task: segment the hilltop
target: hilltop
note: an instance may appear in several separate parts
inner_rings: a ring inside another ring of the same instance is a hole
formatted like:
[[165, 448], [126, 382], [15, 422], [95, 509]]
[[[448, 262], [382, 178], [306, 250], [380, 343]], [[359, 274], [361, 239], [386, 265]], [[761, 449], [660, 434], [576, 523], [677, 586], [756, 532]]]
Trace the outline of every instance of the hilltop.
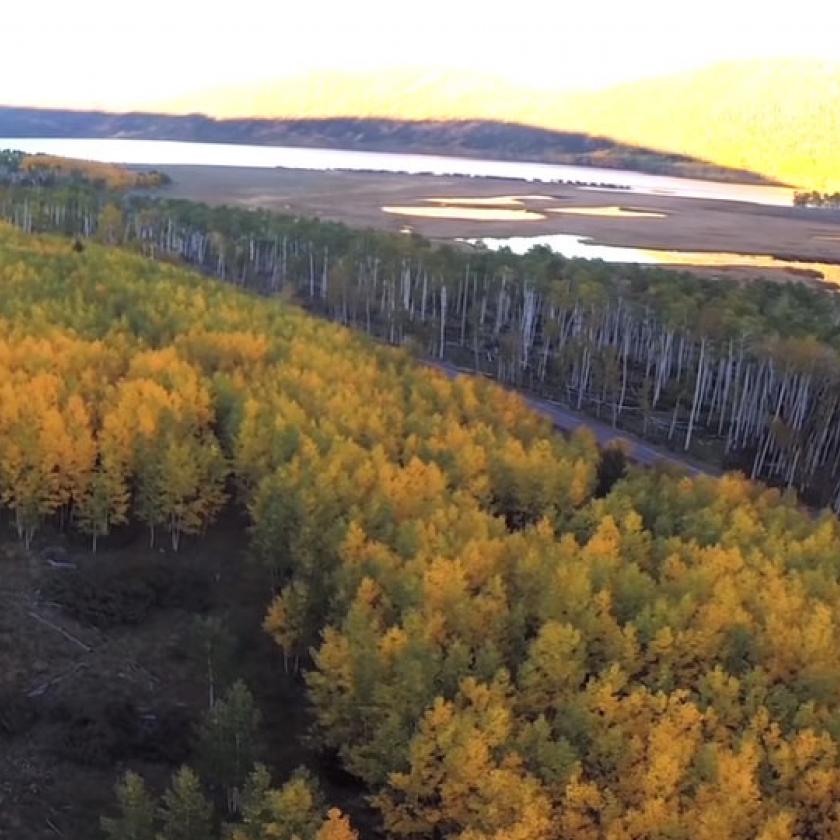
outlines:
[[625, 85], [591, 95], [578, 95], [561, 101], [550, 122], [571, 129], [597, 132], [620, 141], [695, 156], [723, 166], [749, 169], [782, 182], [824, 190], [836, 189], [840, 184], [840, 152], [836, 140], [840, 131], [837, 103], [840, 99], [840, 64], [801, 59], [725, 63], [699, 71]]
[[59, 136], [113, 137], [308, 146], [338, 146], [374, 150], [465, 155], [626, 168], [681, 175], [729, 179], [750, 173], [805, 189], [833, 192], [840, 189], [840, 154], [835, 143], [840, 127], [836, 104], [840, 99], [840, 63], [803, 59], [752, 60], [728, 63], [584, 93], [518, 85], [493, 76], [413, 69], [374, 73], [315, 73], [248, 85], [210, 89], [158, 103], [154, 113], [107, 113], [0, 107], [0, 132], [8, 137]]
[[511, 122], [558, 131], [572, 131], [607, 137], [621, 143], [685, 155], [722, 166], [751, 171], [794, 185], [823, 190], [840, 188], [840, 155], [835, 142], [840, 126], [836, 105], [840, 98], [840, 64], [807, 59], [753, 60], [718, 64], [711, 67], [586, 93], [568, 93], [519, 86], [498, 78], [479, 75], [406, 70], [373, 74], [319, 73], [241, 88], [233, 87], [206, 91], [160, 104], [169, 112], [199, 111], [220, 118], [246, 117], [357, 117], [424, 120], [478, 119]]

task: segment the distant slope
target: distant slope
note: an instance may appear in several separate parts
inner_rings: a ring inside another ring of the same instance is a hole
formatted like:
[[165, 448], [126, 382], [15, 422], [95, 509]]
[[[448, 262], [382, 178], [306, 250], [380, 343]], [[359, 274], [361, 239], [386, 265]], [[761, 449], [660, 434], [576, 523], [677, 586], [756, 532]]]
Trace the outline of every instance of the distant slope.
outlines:
[[724, 180], [758, 180], [752, 174], [730, 171], [679, 155], [658, 153], [581, 133], [556, 131], [529, 126], [485, 120], [406, 120], [348, 117], [296, 119], [217, 119], [199, 114], [180, 115], [135, 113], [122, 114], [0, 107], [0, 137], [103, 137], [361, 149], [374, 151], [440, 154], [631, 169], [640, 171]]
[[783, 182], [823, 190], [840, 189], [840, 63], [790, 59], [784, 60], [727, 63], [699, 71], [627, 85], [592, 95], [578, 95], [561, 101], [549, 122], [571, 129], [597, 132], [627, 143], [635, 143], [706, 159], [723, 166], [749, 169]]
[[[161, 103], [161, 110], [170, 113], [198, 112], [231, 121], [220, 122], [201, 116], [100, 115], [112, 119], [90, 136], [126, 136], [277, 144], [326, 145], [340, 143], [377, 150], [427, 151], [606, 165], [629, 165], [657, 172], [655, 157], [640, 165], [615, 154], [615, 143], [598, 142], [606, 160], [579, 161], [566, 156], [594, 151], [580, 148], [580, 135], [608, 137], [620, 144], [689, 157], [736, 170], [746, 170], [796, 186], [827, 191], [840, 190], [840, 64], [803, 59], [775, 59], [728, 63], [659, 79], [638, 82], [598, 92], [572, 94], [522, 88], [505, 81], [478, 75], [406, 70], [375, 74], [323, 73], [282, 80], [275, 83], [202, 92], [188, 98]], [[21, 137], [44, 131], [62, 114], [58, 133], [75, 124], [71, 137], [91, 128], [90, 116], [76, 118], [69, 112], [30, 112], [29, 127]], [[0, 133], [9, 133], [7, 126], [28, 109], [0, 110]]]
[[188, 98], [161, 104], [170, 112], [197, 111], [218, 116], [305, 117], [348, 116], [405, 119], [478, 119], [514, 122], [556, 130], [581, 132], [609, 137], [624, 143], [686, 155], [723, 166], [753, 171], [774, 179], [813, 189], [840, 189], [840, 64], [804, 59], [773, 59], [728, 63], [659, 79], [638, 82], [599, 92], [573, 95], [519, 87], [503, 80], [476, 75], [406, 70], [375, 74], [316, 74], [249, 87], [207, 91]]

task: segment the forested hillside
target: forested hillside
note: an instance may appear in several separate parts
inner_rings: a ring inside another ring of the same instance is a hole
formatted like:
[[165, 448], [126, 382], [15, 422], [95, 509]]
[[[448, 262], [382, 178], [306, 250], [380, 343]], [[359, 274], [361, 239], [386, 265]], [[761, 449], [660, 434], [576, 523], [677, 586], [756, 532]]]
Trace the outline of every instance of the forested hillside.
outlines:
[[217, 116], [308, 117], [360, 116], [399, 119], [488, 119], [514, 122], [560, 132], [581, 132], [666, 153], [685, 155], [722, 167], [745, 170], [798, 187], [828, 191], [840, 189], [840, 162], [835, 144], [839, 129], [836, 104], [840, 96], [840, 64], [811, 58], [755, 59], [713, 65], [696, 70], [585, 92], [556, 91], [476, 74], [437, 72], [409, 69], [386, 73], [325, 73], [279, 79], [272, 83], [202, 91], [167, 104], [172, 111], [199, 111]]
[[169, 182], [168, 177], [155, 170], [134, 171], [120, 165], [41, 154], [27, 154], [17, 151], [5, 150], [0, 153], [0, 178], [4, 183], [45, 187], [85, 185], [119, 191], [159, 187]]
[[[267, 598], [265, 628], [286, 655], [286, 668], [304, 672], [318, 742], [367, 785], [388, 837], [476, 840], [661, 837], [746, 840], [836, 836], [840, 819], [840, 673], [835, 656], [840, 636], [840, 525], [832, 514], [808, 514], [788, 495], [736, 477], [696, 479], [638, 470], [608, 482], [590, 435], [561, 439], [514, 395], [480, 379], [449, 379], [416, 365], [405, 351], [384, 348], [277, 300], [266, 300], [180, 268], [95, 244], [32, 236], [5, 228], [0, 231], [0, 494], [24, 543], [39, 529], [76, 529], [100, 538], [124, 518], [144, 523], [150, 539], [197, 540], [224, 505], [248, 512], [251, 553], [275, 577], [274, 598]], [[350, 838], [351, 829], [338, 813], [314, 820], [309, 789], [295, 780], [273, 794], [258, 771], [242, 800], [228, 797], [235, 838]], [[164, 801], [163, 838], [178, 838], [177, 819], [193, 814], [203, 838], [213, 824], [195, 775], [182, 771]], [[135, 816], [135, 837], [151, 838], [156, 818], [137, 779], [129, 776], [120, 791], [123, 820]], [[331, 286], [313, 269], [311, 282], [337, 307]], [[129, 823], [104, 821], [110, 837], [125, 836]], [[305, 261], [287, 270], [310, 282]]]
[[430, 357], [457, 361], [513, 385], [532, 389], [652, 440], [800, 492], [811, 504], [840, 506], [840, 391], [837, 386], [840, 308], [836, 294], [795, 284], [715, 280], [672, 271], [564, 259], [543, 248], [524, 256], [434, 246], [420, 238], [354, 230], [336, 224], [191, 203], [115, 196], [90, 188], [32, 189], [9, 185], [0, 192], [0, 215], [27, 230], [54, 230], [124, 244], [152, 257], [181, 260], [224, 280], [268, 294], [291, 293], [322, 314], [395, 343], [408, 343]]

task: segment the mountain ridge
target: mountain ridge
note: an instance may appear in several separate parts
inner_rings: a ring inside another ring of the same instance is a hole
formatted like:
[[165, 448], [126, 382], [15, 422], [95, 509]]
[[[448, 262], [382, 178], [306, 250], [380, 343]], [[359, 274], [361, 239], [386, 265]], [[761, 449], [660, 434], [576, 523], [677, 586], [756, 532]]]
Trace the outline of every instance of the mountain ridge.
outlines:
[[577, 132], [563, 132], [485, 120], [420, 121], [361, 118], [332, 118], [285, 120], [253, 119], [220, 120], [198, 114], [177, 115], [136, 112], [123, 114], [0, 107], [0, 135], [9, 138], [37, 137], [116, 138], [297, 146], [489, 158], [629, 169], [653, 173], [727, 181], [762, 182], [753, 173], [732, 171], [683, 156], [657, 152]]
[[416, 68], [376, 73], [317, 73], [252, 85], [206, 91], [161, 103], [162, 110], [197, 110], [214, 116], [301, 117], [355, 117], [425, 120], [469, 119], [513, 122], [548, 130], [585, 133], [610, 138], [615, 142], [703, 160], [723, 167], [757, 172], [768, 178], [801, 187], [824, 190], [840, 189], [840, 148], [835, 140], [840, 134], [840, 62], [811, 59], [784, 58], [722, 62], [704, 68], [619, 85], [597, 91], [571, 93], [517, 85], [502, 79], [470, 73], [426, 72]]
[[[86, 121], [88, 136], [122, 136], [219, 142], [327, 146], [342, 143], [351, 148], [493, 157], [640, 169], [647, 171], [731, 179], [734, 173], [755, 173], [764, 179], [805, 189], [832, 192], [840, 190], [840, 110], [840, 63], [811, 59], [754, 59], [725, 63], [585, 93], [558, 92], [538, 87], [526, 88], [498, 78], [472, 73], [427, 72], [417, 68], [377, 73], [318, 73], [267, 83], [212, 90], [160, 103], [160, 114], [106, 114], [91, 111], [83, 118], [71, 112], [0, 108], [0, 133], [18, 136], [81, 136], [79, 124]], [[585, 136], [598, 142], [581, 160], [578, 139]], [[16, 121], [19, 131], [7, 130]], [[691, 159], [695, 168], [682, 166]]]

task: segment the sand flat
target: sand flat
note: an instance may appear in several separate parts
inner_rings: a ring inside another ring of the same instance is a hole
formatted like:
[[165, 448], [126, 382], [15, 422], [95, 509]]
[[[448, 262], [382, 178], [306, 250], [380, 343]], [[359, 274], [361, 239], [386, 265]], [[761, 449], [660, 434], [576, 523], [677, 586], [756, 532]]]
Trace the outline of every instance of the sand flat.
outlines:
[[524, 209], [471, 206], [453, 206], [447, 205], [434, 207], [422, 206], [383, 206], [381, 211], [390, 214], [423, 218], [454, 219], [477, 221], [513, 222], [541, 220], [547, 219], [545, 215]]
[[[453, 242], [459, 238], [498, 237], [564, 234], [592, 237], [596, 242], [627, 248], [771, 255], [804, 263], [817, 262], [840, 263], [840, 212], [750, 204], [745, 202], [634, 194], [628, 208], [663, 214], [655, 223], [628, 217], [547, 213], [544, 201], [528, 206], [529, 196], [536, 194], [535, 185], [507, 179], [349, 172], [334, 172], [187, 165], [162, 167], [174, 182], [156, 193], [162, 197], [190, 199], [215, 205], [256, 206], [291, 215], [326, 218], [360, 228], [375, 228], [397, 233], [409, 223], [414, 233], [436, 241]], [[426, 205], [430, 209], [429, 197], [452, 200], [479, 199], [485, 210], [506, 209], [497, 204], [499, 197], [515, 199], [522, 204], [509, 209], [525, 209], [545, 218], [502, 217], [463, 218], [463, 214], [411, 216], [383, 212], [383, 207], [413, 207]], [[540, 185], [539, 194], [549, 196], [557, 207], [598, 207], [629, 200], [625, 196], [607, 199], [579, 186], [567, 184]], [[698, 272], [727, 273], [738, 279], [758, 274], [789, 279], [793, 276], [774, 267], [712, 268], [698, 265]]]

